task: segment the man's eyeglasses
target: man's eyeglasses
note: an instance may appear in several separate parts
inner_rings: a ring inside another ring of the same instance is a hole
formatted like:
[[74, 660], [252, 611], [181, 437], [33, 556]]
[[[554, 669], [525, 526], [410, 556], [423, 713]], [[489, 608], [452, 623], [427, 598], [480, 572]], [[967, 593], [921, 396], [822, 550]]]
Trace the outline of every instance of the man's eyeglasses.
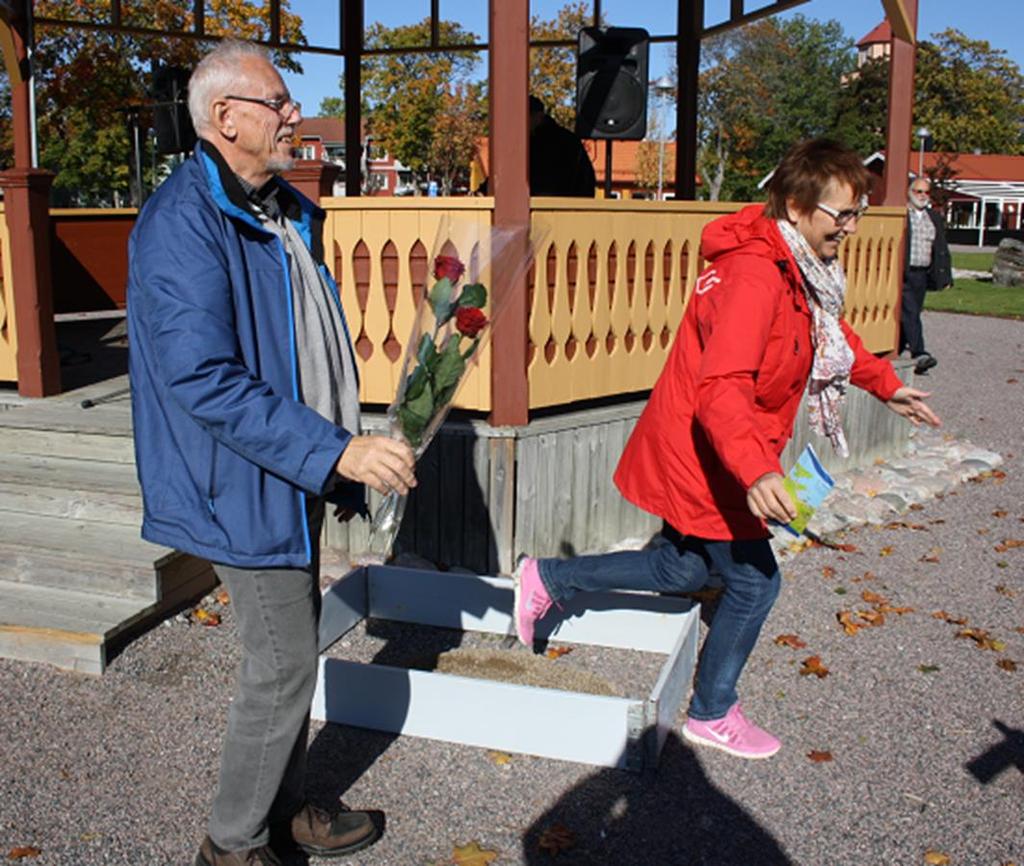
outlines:
[[224, 99], [234, 100], [264, 105], [285, 118], [289, 117], [294, 112], [301, 114], [301, 102], [293, 101], [290, 96], [273, 98], [262, 98], [233, 95], [225, 95]]
[[853, 209], [839, 210], [819, 202], [816, 207], [833, 218], [838, 227], [842, 227], [851, 221], [861, 219], [868, 210], [868, 205], [866, 197], [861, 199], [860, 207]]

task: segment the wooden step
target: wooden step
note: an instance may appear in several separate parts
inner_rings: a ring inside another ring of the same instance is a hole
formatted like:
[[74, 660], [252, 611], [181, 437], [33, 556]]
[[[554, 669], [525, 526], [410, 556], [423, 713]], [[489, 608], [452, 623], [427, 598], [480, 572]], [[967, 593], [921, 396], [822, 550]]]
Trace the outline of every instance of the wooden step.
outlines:
[[130, 407], [125, 403], [103, 404], [91, 409], [82, 409], [76, 401], [41, 401], [0, 412], [0, 453], [74, 457], [81, 459], [126, 463], [134, 463]]
[[139, 527], [142, 519], [142, 501], [133, 464], [82, 460], [75, 458], [17, 454], [0, 454], [0, 510], [103, 522], [122, 523]]
[[159, 597], [158, 571], [177, 555], [173, 550], [141, 540], [138, 526], [88, 521], [6, 511], [0, 513], [0, 579], [80, 591], [89, 591], [156, 601]]
[[51, 664], [64, 669], [100, 675], [105, 669], [112, 645], [140, 631], [208, 592], [217, 584], [209, 564], [196, 558], [178, 554], [174, 558], [175, 581], [159, 601], [148, 601], [135, 598], [119, 598], [100, 594], [0, 580], [0, 657]]

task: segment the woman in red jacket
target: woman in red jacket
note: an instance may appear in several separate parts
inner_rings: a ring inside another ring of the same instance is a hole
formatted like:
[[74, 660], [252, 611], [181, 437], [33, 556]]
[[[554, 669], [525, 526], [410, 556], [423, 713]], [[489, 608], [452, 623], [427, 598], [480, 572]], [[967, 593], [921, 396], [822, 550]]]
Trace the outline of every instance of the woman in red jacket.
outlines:
[[643, 550], [567, 559], [522, 559], [515, 575], [515, 621], [520, 640], [532, 647], [535, 622], [576, 591], [613, 589], [684, 592], [700, 589], [712, 573], [721, 576], [725, 590], [704, 643], [696, 684], [683, 734], [689, 740], [747, 758], [768, 758], [781, 748], [779, 740], [744, 717], [737, 698], [736, 683], [780, 588], [780, 579], [765, 520], [787, 522], [797, 515], [785, 488], [779, 457], [790, 437], [799, 403], [806, 388], [812, 429], [828, 437], [841, 456], [848, 454], [838, 411], [849, 382], [868, 391], [911, 422], [938, 425], [939, 419], [924, 402], [928, 394], [902, 385], [889, 364], [868, 352], [841, 317], [846, 282], [837, 256], [841, 240], [855, 231], [864, 211], [871, 178], [856, 153], [833, 141], [813, 140], [795, 145], [784, 157], [771, 181], [768, 204], [751, 206], [710, 223], [703, 232], [701, 252], [710, 265], [698, 279], [668, 360], [619, 462], [614, 481], [628, 501], [664, 519], [666, 544]]

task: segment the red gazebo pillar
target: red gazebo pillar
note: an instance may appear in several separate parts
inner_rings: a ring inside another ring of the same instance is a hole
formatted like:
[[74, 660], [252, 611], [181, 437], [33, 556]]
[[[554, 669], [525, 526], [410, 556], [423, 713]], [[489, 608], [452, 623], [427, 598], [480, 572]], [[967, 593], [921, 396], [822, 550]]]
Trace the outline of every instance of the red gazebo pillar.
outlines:
[[[530, 220], [528, 173], [528, 132], [529, 0], [490, 0], [489, 52], [490, 110], [490, 191], [495, 199], [493, 223], [496, 228], [528, 227]], [[496, 323], [492, 337], [491, 424], [495, 426], [522, 425], [528, 423], [529, 401], [527, 370], [528, 311], [527, 306], [527, 274], [512, 279], [513, 267], [504, 268], [497, 261], [493, 270], [494, 307], [503, 309], [502, 318]], [[509, 258], [525, 255], [527, 243], [524, 232], [522, 249], [508, 252]]]
[[31, 397], [51, 396], [60, 392], [60, 370], [54, 321], [50, 253], [49, 193], [54, 174], [32, 167], [30, 104], [27, 43], [24, 18], [7, 15], [0, 22], [4, 32], [2, 41], [11, 90], [15, 167], [0, 173], [0, 187], [4, 192], [5, 215], [10, 235], [18, 384], [19, 394]]
[[897, 35], [898, 28], [894, 25], [891, 43], [887, 138], [883, 180], [883, 205], [898, 206], [906, 202], [915, 87], [916, 47], [915, 43], [918, 18], [918, 0], [902, 0], [902, 6], [911, 29], [909, 41]]

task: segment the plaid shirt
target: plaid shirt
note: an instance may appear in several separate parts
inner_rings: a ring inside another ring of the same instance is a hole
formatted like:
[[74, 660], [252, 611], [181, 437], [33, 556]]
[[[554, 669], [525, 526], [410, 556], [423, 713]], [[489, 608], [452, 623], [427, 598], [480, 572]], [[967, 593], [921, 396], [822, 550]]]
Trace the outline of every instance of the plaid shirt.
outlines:
[[909, 208], [909, 218], [908, 222], [910, 251], [909, 256], [909, 266], [914, 267], [930, 267], [932, 259], [932, 249], [936, 234], [936, 230], [927, 209]]

